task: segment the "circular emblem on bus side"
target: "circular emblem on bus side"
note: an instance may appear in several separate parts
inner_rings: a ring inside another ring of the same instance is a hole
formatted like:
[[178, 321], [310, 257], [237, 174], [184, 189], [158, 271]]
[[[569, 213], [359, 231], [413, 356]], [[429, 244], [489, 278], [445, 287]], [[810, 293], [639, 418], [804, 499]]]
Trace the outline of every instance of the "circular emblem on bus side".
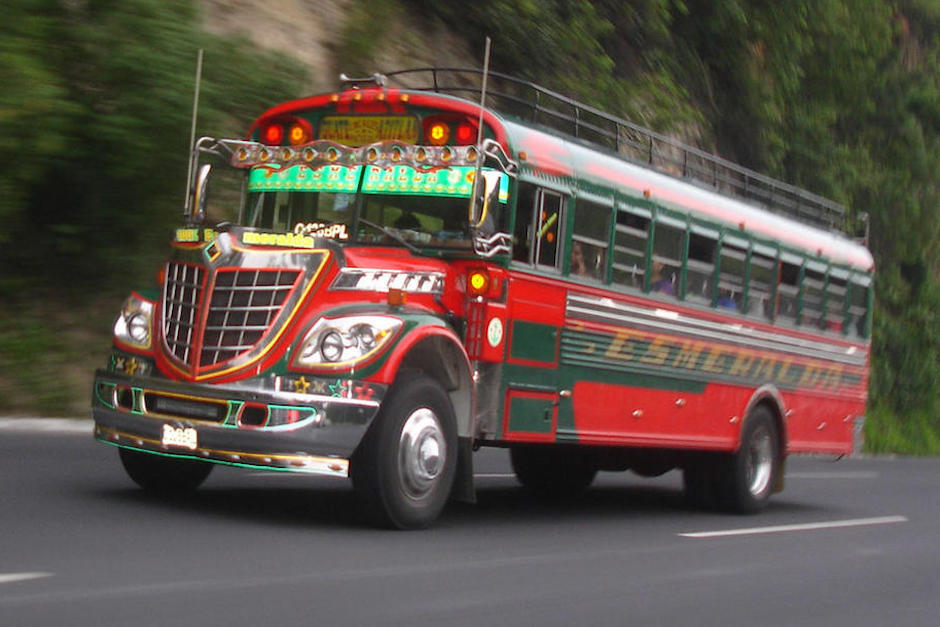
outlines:
[[487, 328], [487, 340], [491, 347], [495, 347], [499, 345], [502, 339], [503, 333], [503, 326], [501, 320], [495, 317], [489, 321]]

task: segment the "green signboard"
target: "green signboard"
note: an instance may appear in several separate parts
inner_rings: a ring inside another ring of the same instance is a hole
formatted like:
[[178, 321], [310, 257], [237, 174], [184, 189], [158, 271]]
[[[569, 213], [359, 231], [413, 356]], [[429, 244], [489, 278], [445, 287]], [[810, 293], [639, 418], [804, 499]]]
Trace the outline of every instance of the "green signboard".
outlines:
[[[474, 166], [457, 166], [446, 168], [415, 168], [406, 164], [388, 167], [365, 166], [362, 192], [372, 194], [404, 194], [469, 198], [472, 193]], [[348, 193], [356, 191], [363, 166], [328, 165], [312, 168], [302, 164], [298, 164], [285, 168], [264, 165], [253, 168], [249, 173], [248, 191], [257, 192], [272, 190], [281, 191], [341, 192]], [[505, 203], [508, 199], [508, 176], [502, 175], [500, 180], [499, 201]]]

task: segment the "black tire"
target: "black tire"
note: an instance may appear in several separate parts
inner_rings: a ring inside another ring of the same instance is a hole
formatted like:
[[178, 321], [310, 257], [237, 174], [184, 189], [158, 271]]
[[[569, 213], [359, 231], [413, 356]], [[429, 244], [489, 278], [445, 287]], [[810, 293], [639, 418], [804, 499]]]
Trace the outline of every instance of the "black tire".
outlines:
[[737, 452], [725, 458], [719, 469], [717, 488], [718, 504], [722, 509], [737, 513], [754, 513], [764, 508], [775, 488], [781, 468], [780, 438], [774, 417], [769, 408], [760, 404], [749, 414], [742, 429], [741, 444]]
[[578, 495], [590, 486], [598, 471], [597, 465], [587, 451], [574, 447], [558, 447], [554, 445], [513, 446], [510, 450], [511, 463], [514, 473], [525, 488], [542, 497], [553, 498], [569, 498]]
[[734, 454], [705, 454], [685, 466], [683, 474], [685, 494], [688, 502], [695, 507], [745, 514], [758, 512], [765, 507], [777, 484], [782, 467], [778, 429], [771, 411], [762, 405], [754, 409], [745, 422], [741, 436], [741, 446]]
[[121, 461], [127, 473], [133, 481], [146, 491], [161, 495], [184, 494], [196, 490], [205, 480], [213, 469], [213, 464], [196, 460], [178, 459], [121, 448], [119, 452]]
[[424, 528], [436, 520], [447, 503], [454, 480], [457, 458], [457, 437], [454, 410], [446, 393], [437, 382], [424, 374], [407, 373], [400, 376], [384, 401], [381, 409], [352, 460], [351, 475], [360, 511], [368, 521], [381, 526], [402, 529]]

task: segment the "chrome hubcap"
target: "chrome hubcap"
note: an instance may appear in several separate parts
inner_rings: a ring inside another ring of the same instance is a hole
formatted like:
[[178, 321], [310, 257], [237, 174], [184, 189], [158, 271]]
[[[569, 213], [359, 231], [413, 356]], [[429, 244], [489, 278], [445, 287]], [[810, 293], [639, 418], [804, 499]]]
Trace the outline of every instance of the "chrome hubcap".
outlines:
[[746, 456], [747, 485], [750, 493], [755, 496], [761, 495], [768, 489], [771, 479], [773, 464], [773, 446], [770, 431], [762, 424], [752, 435], [747, 445]]
[[421, 498], [431, 491], [443, 471], [446, 454], [446, 442], [439, 420], [430, 408], [419, 408], [412, 413], [405, 422], [401, 434], [399, 452], [399, 467], [405, 492], [412, 498]]

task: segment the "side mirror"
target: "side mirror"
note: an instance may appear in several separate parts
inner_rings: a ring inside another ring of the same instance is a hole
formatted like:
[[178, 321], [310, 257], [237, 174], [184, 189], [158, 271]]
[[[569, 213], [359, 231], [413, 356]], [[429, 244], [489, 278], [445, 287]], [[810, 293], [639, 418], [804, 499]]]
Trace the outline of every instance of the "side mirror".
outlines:
[[195, 184], [193, 191], [192, 214], [191, 216], [194, 221], [202, 222], [205, 218], [209, 178], [211, 171], [211, 164], [203, 164], [198, 171]]
[[472, 229], [482, 229], [489, 219], [492, 226], [492, 217], [490, 213], [491, 208], [497, 204], [502, 173], [494, 171], [481, 171], [482, 179], [482, 187], [478, 184], [474, 186], [475, 194], [471, 199], [469, 211], [469, 222]]

